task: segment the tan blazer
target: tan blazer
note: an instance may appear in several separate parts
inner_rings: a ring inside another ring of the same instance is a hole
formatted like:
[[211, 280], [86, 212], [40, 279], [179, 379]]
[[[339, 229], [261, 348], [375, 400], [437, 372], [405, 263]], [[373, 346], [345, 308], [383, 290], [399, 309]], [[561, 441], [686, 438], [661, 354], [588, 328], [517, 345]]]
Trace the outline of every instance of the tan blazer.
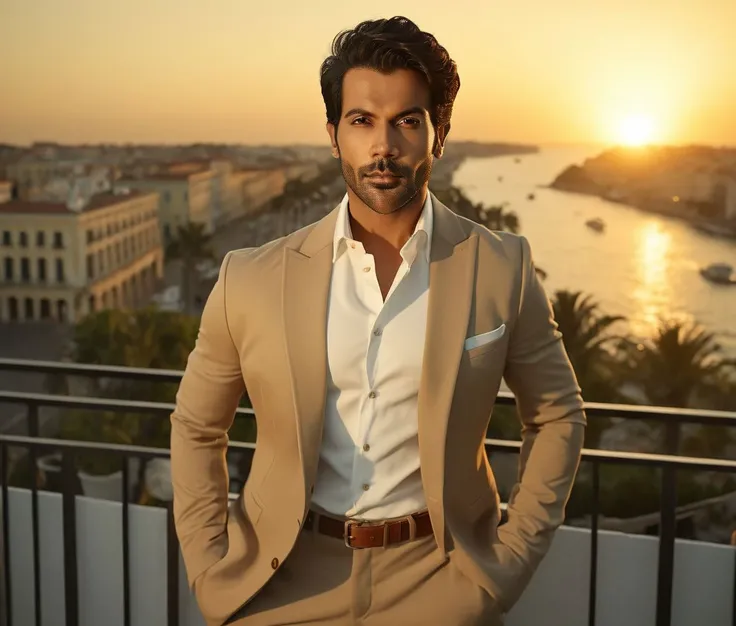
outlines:
[[[492, 231], [453, 213], [432, 195], [436, 219], [431, 249], [428, 319], [418, 405], [419, 436], [423, 485], [439, 549], [508, 611], [518, 599], [550, 545], [555, 530], [563, 521], [565, 507], [578, 466], [586, 421], [580, 391], [553, 318], [550, 304], [536, 275], [526, 238]], [[184, 374], [172, 419], [171, 449], [175, 520], [190, 584], [208, 624], [220, 624], [266, 584], [294, 545], [307, 512], [318, 466], [326, 388], [326, 319], [337, 208], [320, 221], [265, 246], [229, 252], [203, 312], [200, 333]], [[519, 481], [508, 503], [508, 523], [499, 526], [499, 499], [483, 441], [502, 376], [515, 395], [524, 429]], [[258, 439], [251, 472], [241, 497], [228, 508], [225, 453], [234, 412], [246, 387], [257, 417]], [[465, 350], [465, 340], [506, 324], [506, 332], [492, 342]]]

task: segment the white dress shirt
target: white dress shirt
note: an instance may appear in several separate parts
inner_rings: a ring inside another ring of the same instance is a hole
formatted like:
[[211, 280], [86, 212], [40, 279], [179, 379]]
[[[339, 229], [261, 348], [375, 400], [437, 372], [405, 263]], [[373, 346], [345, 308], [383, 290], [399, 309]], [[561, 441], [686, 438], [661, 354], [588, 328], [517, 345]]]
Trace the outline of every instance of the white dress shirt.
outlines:
[[427, 508], [420, 475], [417, 404], [424, 348], [429, 287], [429, 258], [433, 224], [433, 207], [428, 191], [425, 203], [414, 232], [400, 251], [402, 262], [384, 302], [376, 275], [374, 257], [366, 252], [362, 244], [353, 239], [349, 219], [347, 193], [339, 207], [333, 245], [333, 267], [328, 307], [327, 336], [328, 371], [324, 429], [317, 478], [311, 502], [326, 512], [357, 519], [376, 520], [402, 516]]

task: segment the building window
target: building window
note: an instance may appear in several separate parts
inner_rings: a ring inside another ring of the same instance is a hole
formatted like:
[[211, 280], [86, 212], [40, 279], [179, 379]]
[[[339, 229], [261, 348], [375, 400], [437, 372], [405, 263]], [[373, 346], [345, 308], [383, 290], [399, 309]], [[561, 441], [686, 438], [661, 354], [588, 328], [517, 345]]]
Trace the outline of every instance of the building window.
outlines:
[[11, 246], [12, 244], [12, 239], [11, 232], [6, 230], [4, 232], [3, 230], [2, 241], [2, 245], [5, 246]]
[[46, 259], [40, 258], [42, 259], [38, 259], [38, 278], [40, 282], [47, 282], [47, 272]]
[[22, 282], [26, 283], [30, 282], [31, 277], [30, 276], [30, 260], [25, 257], [21, 259], [21, 278]]
[[59, 322], [67, 322], [67, 304], [65, 300], [57, 300], [57, 318]]
[[169, 191], [165, 191], [163, 195], [163, 198], [164, 202], [168, 204], [169, 203], [171, 198], [170, 193]]
[[65, 278], [64, 265], [63, 259], [56, 259], [56, 278], [57, 282], [61, 283], [65, 282]]
[[112, 247], [108, 246], [106, 250], [107, 262], [107, 267], [108, 267], [111, 272], [114, 266], [113, 263], [113, 258]]
[[99, 252], [98, 250], [98, 265], [99, 271], [101, 276], [104, 276], [106, 272], [104, 256], [104, 251], [100, 250]]
[[28, 247], [28, 237], [26, 232], [25, 231], [21, 231], [19, 235], [19, 243], [20, 247], [24, 248]]
[[41, 302], [40, 316], [42, 320], [46, 320], [50, 319], [51, 315], [51, 305], [49, 299], [43, 298]]
[[90, 295], [88, 301], [88, 309], [90, 313], [94, 313], [96, 310], [96, 299], [94, 295]]
[[38, 231], [37, 234], [36, 239], [36, 243], [37, 247], [41, 247], [41, 248], [45, 247], [45, 232], [43, 231]]
[[19, 316], [18, 304], [18, 300], [14, 297], [10, 297], [8, 300], [9, 316], [10, 321], [17, 321]]
[[6, 281], [10, 282], [14, 280], [14, 260], [11, 258], [5, 258], [4, 265], [4, 277]]
[[25, 298], [25, 319], [31, 321], [35, 318], [34, 312], [34, 301], [30, 298]]
[[92, 254], [88, 254], [86, 258], [87, 268], [87, 276], [88, 280], [94, 280], [94, 257]]
[[94, 234], [92, 230], [87, 230], [86, 233], [86, 238], [87, 244], [91, 244], [94, 240]]
[[57, 249], [62, 249], [64, 246], [63, 235], [62, 233], [57, 231], [58, 232], [54, 232], [53, 248]]

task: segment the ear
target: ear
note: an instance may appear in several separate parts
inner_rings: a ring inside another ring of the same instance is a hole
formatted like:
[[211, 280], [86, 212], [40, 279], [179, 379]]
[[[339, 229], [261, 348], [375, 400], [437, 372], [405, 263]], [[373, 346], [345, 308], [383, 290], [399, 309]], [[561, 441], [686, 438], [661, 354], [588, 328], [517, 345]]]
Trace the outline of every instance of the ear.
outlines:
[[443, 154], [444, 149], [444, 145], [446, 138], [449, 133], [451, 125], [449, 123], [437, 129], [435, 140], [435, 147], [433, 153], [436, 158], [441, 158]]
[[337, 129], [335, 125], [330, 122], [326, 122], [326, 129], [330, 138], [331, 146], [331, 151], [333, 158], [339, 158], [339, 148], [337, 142]]

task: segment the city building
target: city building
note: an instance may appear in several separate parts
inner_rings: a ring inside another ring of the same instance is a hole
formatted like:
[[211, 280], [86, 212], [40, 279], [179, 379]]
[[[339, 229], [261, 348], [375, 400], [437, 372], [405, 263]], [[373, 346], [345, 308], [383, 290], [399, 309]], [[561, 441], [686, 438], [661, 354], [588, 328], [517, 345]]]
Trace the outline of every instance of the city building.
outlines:
[[278, 166], [270, 168], [257, 168], [241, 170], [242, 174], [244, 203], [243, 210], [246, 215], [266, 208], [269, 202], [283, 193], [287, 180], [285, 171], [283, 167]]
[[23, 156], [16, 161], [6, 166], [6, 175], [9, 180], [15, 183], [17, 190], [18, 198], [25, 201], [36, 201], [43, 200], [44, 188], [54, 181], [61, 179], [67, 179], [82, 175], [86, 172], [88, 165], [78, 159], [57, 159], [30, 153]]
[[106, 192], [87, 199], [72, 195], [67, 202], [31, 202], [20, 200], [7, 200], [0, 205], [0, 321], [29, 321], [50, 319], [73, 323], [90, 312], [106, 308], [134, 308], [148, 303], [163, 275], [163, 256], [159, 233], [158, 214], [158, 194], [145, 192], [116, 193]]
[[12, 199], [13, 189], [13, 183], [10, 181], [0, 180], [0, 203], [8, 202]]
[[213, 207], [213, 178], [217, 175], [213, 170], [198, 168], [174, 167], [164, 172], [155, 173], [139, 178], [122, 178], [115, 183], [116, 188], [156, 193], [160, 198], [158, 217], [161, 230], [161, 239], [165, 245], [174, 239], [178, 228], [192, 222], [204, 224], [206, 233], [210, 233], [214, 230]]

